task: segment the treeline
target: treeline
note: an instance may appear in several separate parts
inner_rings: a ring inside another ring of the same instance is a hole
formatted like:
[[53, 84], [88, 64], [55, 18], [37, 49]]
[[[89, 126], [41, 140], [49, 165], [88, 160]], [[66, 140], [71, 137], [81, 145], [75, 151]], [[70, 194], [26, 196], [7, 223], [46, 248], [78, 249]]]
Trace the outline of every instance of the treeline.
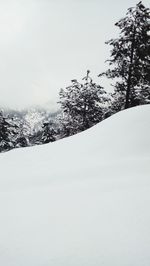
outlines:
[[[75, 79], [72, 80], [70, 86], [60, 90], [59, 97], [59, 103], [60, 107], [58, 112], [52, 116], [52, 115], [45, 112], [37, 111], [37, 126], [33, 122], [34, 119], [31, 119], [31, 123], [27, 122], [28, 120], [23, 117], [15, 114], [14, 116], [6, 115], [2, 112], [0, 114], [0, 151], [5, 151], [13, 148], [29, 146], [51, 142], [75, 134], [91, 127], [104, 119], [121, 110], [138, 105], [150, 103], [150, 9], [145, 7], [140, 1], [136, 6], [128, 9], [126, 16], [117, 22], [115, 26], [119, 28], [119, 37], [106, 42], [111, 48], [110, 57], [107, 61], [109, 66], [107, 70], [98, 75], [100, 78], [104, 76], [112, 81], [114, 89], [112, 93], [108, 93], [106, 89], [93, 81], [89, 69], [81, 82], [80, 82]], [[34, 111], [31, 116], [35, 116], [35, 112]]]
[[[46, 125], [57, 128], [56, 127], [56, 118], [58, 114], [58, 112], [54, 112], [52, 113], [49, 111], [43, 108], [32, 108], [32, 109], [20, 111], [6, 110], [1, 111], [0, 114], [0, 152], [9, 150], [13, 148], [17, 148], [21, 147], [32, 146], [37, 144], [41, 144], [45, 142]], [[52, 132], [52, 127], [51, 130]]]

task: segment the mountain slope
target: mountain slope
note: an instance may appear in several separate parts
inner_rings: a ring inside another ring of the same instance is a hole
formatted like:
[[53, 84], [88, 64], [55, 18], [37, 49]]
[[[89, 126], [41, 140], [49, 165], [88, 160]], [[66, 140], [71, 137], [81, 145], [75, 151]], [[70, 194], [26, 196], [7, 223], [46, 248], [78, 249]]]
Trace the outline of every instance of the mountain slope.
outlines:
[[51, 265], [56, 266], [92, 266], [102, 265], [106, 266], [135, 265], [150, 265], [149, 247], [150, 243], [150, 217], [149, 213], [150, 193], [150, 127], [149, 123], [150, 105], [125, 110], [113, 116], [90, 129], [75, 136], [46, 145], [35, 147], [15, 150], [1, 155], [0, 160], [1, 169], [0, 184], [0, 264], [4, 266], [21, 266], [32, 265], [47, 266]]

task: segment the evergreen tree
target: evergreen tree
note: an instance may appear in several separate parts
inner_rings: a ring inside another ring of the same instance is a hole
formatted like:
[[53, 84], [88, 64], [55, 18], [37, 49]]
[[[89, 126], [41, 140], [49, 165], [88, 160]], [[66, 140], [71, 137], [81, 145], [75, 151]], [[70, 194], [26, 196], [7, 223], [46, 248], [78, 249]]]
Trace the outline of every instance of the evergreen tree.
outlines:
[[56, 132], [52, 122], [44, 122], [42, 127], [43, 129], [41, 139], [41, 145], [42, 143], [46, 144], [44, 143], [54, 142], [56, 139]]
[[15, 148], [24, 147], [30, 146], [29, 139], [30, 134], [30, 130], [29, 126], [23, 117], [18, 118], [18, 117], [15, 116], [14, 115], [13, 120], [17, 126], [16, 134], [15, 147]]
[[[104, 72], [98, 76], [106, 75], [107, 77], [112, 79], [117, 78], [115, 85], [115, 94], [113, 95], [116, 99], [120, 93], [121, 101], [121, 105], [124, 105], [124, 109], [125, 108], [136, 105], [150, 102], [150, 9], [145, 7], [140, 1], [135, 7], [129, 8], [125, 18], [118, 21], [115, 25], [120, 29], [120, 33], [119, 38], [110, 40], [105, 44], [109, 44], [112, 48], [111, 53], [111, 59], [108, 61], [111, 68]], [[122, 108], [122, 106], [119, 107]]]
[[8, 117], [5, 117], [3, 114], [3, 112], [0, 112], [0, 152], [11, 149], [15, 146], [16, 137], [17, 133], [17, 125], [12, 121], [14, 120]]
[[88, 69], [87, 74], [83, 79], [84, 82], [80, 83], [75, 79], [70, 82], [72, 82], [71, 86], [64, 88], [66, 89], [61, 89], [59, 95], [60, 95], [60, 99], [59, 103], [61, 104], [62, 116], [62, 127], [64, 132], [64, 136], [69, 136], [89, 128], [99, 122], [103, 119], [105, 109], [104, 104], [107, 99], [105, 95], [106, 93], [102, 87], [93, 82], [93, 81], [89, 75], [90, 71]]

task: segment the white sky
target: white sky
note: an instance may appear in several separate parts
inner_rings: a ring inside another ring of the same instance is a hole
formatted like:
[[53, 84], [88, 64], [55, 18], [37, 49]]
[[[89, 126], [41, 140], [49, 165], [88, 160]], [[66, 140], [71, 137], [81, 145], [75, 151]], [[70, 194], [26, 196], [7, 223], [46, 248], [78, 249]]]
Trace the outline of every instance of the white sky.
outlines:
[[[70, 0], [12, 0], [0, 0], [0, 105], [4, 105], [8, 107], [19, 108], [34, 104], [43, 104], [47, 102], [56, 102], [58, 94], [60, 88], [70, 84], [70, 79], [83, 77], [87, 69], [90, 69], [95, 77], [105, 68], [104, 61], [109, 58], [109, 47], [103, 43], [109, 39], [116, 36], [116, 28], [113, 24], [125, 15], [128, 7], [134, 6], [139, 1], [131, 0]], [[142, 1], [147, 6], [149, 6], [149, 0]]]

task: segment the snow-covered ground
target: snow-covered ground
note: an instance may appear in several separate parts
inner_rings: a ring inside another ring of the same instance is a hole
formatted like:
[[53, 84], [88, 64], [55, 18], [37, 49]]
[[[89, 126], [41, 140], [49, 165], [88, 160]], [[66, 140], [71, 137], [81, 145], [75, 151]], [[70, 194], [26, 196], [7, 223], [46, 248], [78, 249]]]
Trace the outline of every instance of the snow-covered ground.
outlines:
[[150, 120], [150, 105], [134, 108], [118, 113], [90, 129], [77, 135], [46, 145], [14, 150], [7, 153], [0, 154], [0, 265], [5, 266], [150, 266]]

